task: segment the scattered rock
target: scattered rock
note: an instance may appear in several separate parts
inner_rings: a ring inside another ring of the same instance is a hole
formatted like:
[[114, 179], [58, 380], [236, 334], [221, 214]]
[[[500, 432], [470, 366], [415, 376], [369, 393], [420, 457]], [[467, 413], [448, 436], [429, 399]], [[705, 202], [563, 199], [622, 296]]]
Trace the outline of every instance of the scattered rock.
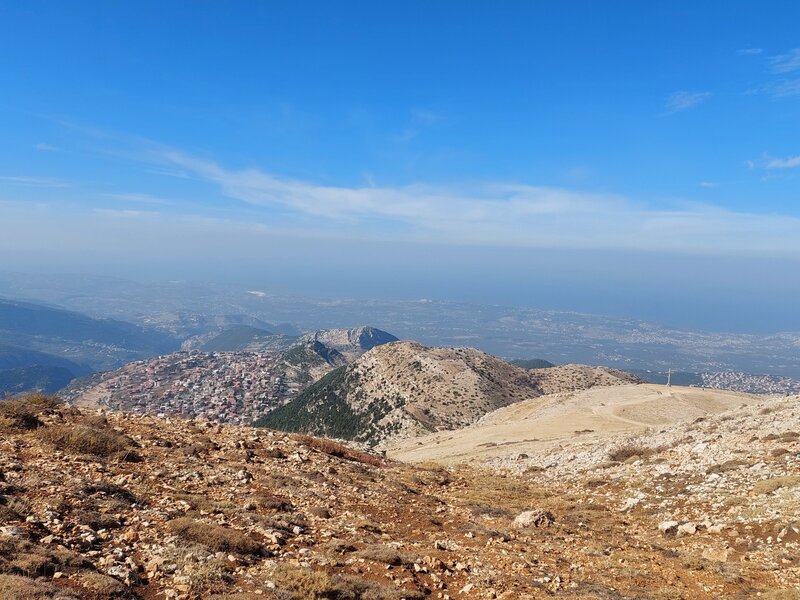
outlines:
[[540, 527], [548, 527], [555, 522], [555, 518], [550, 511], [538, 509], [533, 509], [521, 513], [514, 519], [513, 524], [514, 527], [520, 529], [531, 527], [539, 528]]
[[680, 525], [678, 521], [670, 520], [659, 522], [658, 529], [665, 535], [676, 535], [678, 530], [679, 525]]

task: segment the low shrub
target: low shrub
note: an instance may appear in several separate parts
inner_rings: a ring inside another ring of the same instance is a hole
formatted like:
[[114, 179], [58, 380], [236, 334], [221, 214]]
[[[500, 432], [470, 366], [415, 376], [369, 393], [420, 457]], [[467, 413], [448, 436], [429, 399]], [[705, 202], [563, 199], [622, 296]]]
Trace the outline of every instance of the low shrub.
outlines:
[[[0, 574], [0, 600], [17, 600], [21, 599], [30, 600], [42, 600], [51, 598], [57, 594], [58, 590], [50, 584], [37, 582], [27, 577], [16, 575]], [[74, 598], [71, 596], [64, 596], [64, 598]]]
[[40, 438], [58, 449], [66, 452], [78, 454], [87, 454], [106, 457], [116, 453], [128, 450], [135, 445], [129, 437], [111, 429], [102, 429], [88, 425], [68, 425], [64, 424], [40, 428], [36, 433]]
[[290, 566], [281, 564], [276, 567], [272, 574], [271, 578], [280, 592], [293, 600], [319, 600], [328, 599], [335, 600], [416, 600], [426, 597], [421, 592], [413, 591], [384, 586], [355, 576], [347, 575], [336, 575], [330, 576], [325, 572], [304, 568]]
[[263, 553], [263, 548], [261, 544], [240, 531], [200, 521], [187, 517], [182, 517], [169, 522], [167, 526], [171, 531], [187, 541], [199, 544], [221, 552], [234, 552], [242, 554], [252, 554], [257, 555]]
[[304, 435], [299, 435], [295, 438], [302, 444], [310, 448], [334, 457], [346, 460], [378, 467], [384, 466], [385, 462], [382, 458], [368, 453], [351, 448], [347, 446], [331, 440]]
[[763, 480], [755, 484], [752, 491], [756, 495], [762, 495], [771, 493], [779, 490], [777, 489], [794, 487], [800, 485], [800, 476], [784, 476]]
[[608, 456], [611, 461], [620, 462], [624, 462], [634, 457], [642, 459], [652, 456], [662, 451], [662, 448], [655, 448], [632, 444], [628, 444], [623, 446], [615, 448], [609, 452]]
[[401, 555], [395, 547], [379, 544], [372, 544], [357, 553], [358, 557], [388, 565], [397, 566], [409, 562], [406, 558]]
[[129, 490], [121, 486], [105, 481], [98, 481], [85, 484], [83, 488], [84, 493], [88, 495], [97, 494], [97, 493], [131, 503], [137, 502], [136, 496]]
[[116, 579], [107, 575], [95, 572], [83, 572], [78, 579], [82, 586], [93, 592], [92, 598], [112, 599], [131, 598], [133, 597], [132, 591], [127, 586]]

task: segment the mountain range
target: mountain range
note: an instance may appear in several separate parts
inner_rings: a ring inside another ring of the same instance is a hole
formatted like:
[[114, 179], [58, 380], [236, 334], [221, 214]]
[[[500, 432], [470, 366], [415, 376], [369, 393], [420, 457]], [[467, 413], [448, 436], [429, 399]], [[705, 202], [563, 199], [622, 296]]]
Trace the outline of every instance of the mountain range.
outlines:
[[163, 332], [118, 320], [94, 318], [60, 308], [0, 298], [0, 395], [35, 388], [53, 391], [57, 384], [65, 385], [71, 378], [95, 371], [115, 368], [130, 361], [177, 349], [179, 342]]

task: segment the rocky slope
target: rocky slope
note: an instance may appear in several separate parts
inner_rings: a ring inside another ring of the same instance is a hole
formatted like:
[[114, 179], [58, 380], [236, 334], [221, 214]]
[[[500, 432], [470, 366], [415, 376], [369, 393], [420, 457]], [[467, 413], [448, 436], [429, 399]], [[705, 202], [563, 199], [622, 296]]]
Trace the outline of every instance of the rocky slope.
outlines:
[[258, 424], [290, 431], [298, 431], [361, 442], [374, 446], [393, 439], [423, 435], [439, 429], [457, 429], [468, 425], [489, 412], [531, 398], [559, 391], [567, 391], [601, 385], [616, 385], [637, 381], [636, 377], [614, 370], [573, 365], [541, 369], [522, 369], [472, 348], [429, 348], [414, 342], [397, 342], [376, 347], [348, 367], [335, 370], [288, 404], [266, 415]]
[[408, 598], [529, 600], [534, 598], [593, 599], [792, 599], [799, 584], [797, 485], [800, 481], [798, 398], [770, 402], [644, 437], [497, 463], [495, 473], [477, 468], [419, 467], [393, 463], [326, 441], [265, 430], [205, 422], [110, 413], [106, 416], [57, 406], [47, 401], [0, 406], [0, 598], [48, 599], [181, 598], [398, 600]]
[[[562, 490], [576, 482], [583, 487], [581, 503], [604, 505], [627, 516], [633, 537], [660, 536], [663, 550], [683, 557], [689, 573], [678, 581], [666, 581], [681, 588], [691, 581], [703, 581], [702, 589], [710, 597], [752, 597], [758, 595], [744, 583], [757, 573], [769, 575], [775, 588], [793, 590], [765, 597], [796, 599], [800, 588], [800, 405], [800, 396], [769, 398], [725, 412], [631, 436], [619, 436], [600, 443], [588, 441], [564, 445], [536, 455], [512, 455], [492, 460], [493, 468], [522, 475], [540, 485]], [[711, 574], [722, 574], [728, 585], [705, 581]]]

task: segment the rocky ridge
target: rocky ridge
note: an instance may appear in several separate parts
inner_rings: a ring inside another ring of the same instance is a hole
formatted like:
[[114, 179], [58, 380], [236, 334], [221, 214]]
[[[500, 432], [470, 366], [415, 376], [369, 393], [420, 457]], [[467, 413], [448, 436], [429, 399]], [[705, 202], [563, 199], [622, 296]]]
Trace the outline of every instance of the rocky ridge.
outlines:
[[291, 431], [297, 431], [366, 443], [374, 446], [399, 438], [415, 437], [438, 430], [465, 427], [491, 411], [531, 398], [557, 392], [576, 390], [601, 385], [617, 385], [639, 381], [636, 377], [617, 370], [577, 365], [567, 365], [542, 369], [522, 369], [473, 348], [430, 348], [415, 342], [404, 341], [382, 345], [368, 352], [348, 367], [334, 371], [286, 405], [268, 414], [259, 424]]

